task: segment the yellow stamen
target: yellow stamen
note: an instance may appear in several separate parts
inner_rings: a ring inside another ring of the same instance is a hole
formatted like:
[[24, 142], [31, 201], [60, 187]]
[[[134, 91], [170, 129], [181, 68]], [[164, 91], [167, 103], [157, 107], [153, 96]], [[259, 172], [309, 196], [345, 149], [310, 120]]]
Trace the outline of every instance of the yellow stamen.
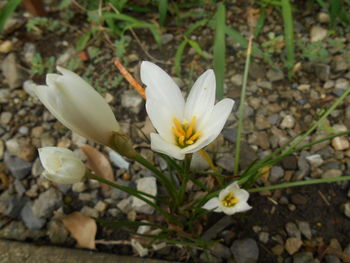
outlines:
[[188, 140], [187, 139], [186, 144], [190, 145], [194, 143], [192, 140]]
[[231, 207], [238, 203], [239, 200], [232, 194], [234, 193], [228, 193], [221, 202], [223, 206], [227, 207]]
[[185, 132], [180, 122], [175, 118], [173, 120], [175, 124], [177, 131], [183, 135], [184, 136], [185, 136]]
[[196, 119], [196, 115], [195, 117], [194, 115], [189, 126], [187, 130], [186, 131], [186, 138], [188, 138], [192, 135], [194, 128]]
[[194, 141], [200, 136], [201, 132], [199, 131], [198, 131], [190, 138], [189, 139], [189, 140]]
[[184, 146], [184, 142], [185, 138], [186, 137], [183, 136], [179, 137], [178, 141], [179, 139], [179, 144], [183, 146]]
[[184, 135], [182, 134], [174, 127], [172, 127], [172, 130], [176, 137], [180, 137]]

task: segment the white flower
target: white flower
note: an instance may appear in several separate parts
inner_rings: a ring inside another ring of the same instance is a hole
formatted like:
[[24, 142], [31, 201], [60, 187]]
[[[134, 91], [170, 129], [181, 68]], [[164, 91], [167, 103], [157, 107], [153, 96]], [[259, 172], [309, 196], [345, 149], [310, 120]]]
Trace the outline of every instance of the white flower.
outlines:
[[169, 75], [156, 65], [150, 62], [144, 61], [141, 65], [141, 80], [146, 86], [146, 110], [153, 125], [159, 134], [151, 133], [151, 148], [155, 151], [166, 154], [180, 160], [184, 159], [185, 154], [196, 152], [210, 143], [219, 135], [232, 109], [234, 102], [232, 99], [223, 99], [215, 105], [215, 97], [216, 87], [215, 76], [213, 70], [208, 70], [199, 77], [193, 86], [185, 103], [185, 101], [179, 88]]
[[101, 144], [108, 144], [112, 137], [113, 131], [119, 131], [120, 127], [110, 107], [100, 94], [95, 90], [84, 80], [76, 74], [68, 70], [58, 66], [57, 69], [63, 75], [55, 74], [47, 74], [46, 79], [47, 86], [41, 85], [34, 88], [35, 93], [41, 101], [46, 107], [60, 122], [73, 131], [85, 137]]
[[204, 209], [211, 210], [215, 212], [222, 212], [226, 214], [231, 215], [238, 212], [244, 212], [252, 208], [248, 205], [247, 201], [249, 197], [249, 193], [245, 190], [240, 188], [236, 181], [228, 186], [219, 193], [219, 197], [211, 198], [203, 207]]
[[86, 167], [78, 157], [73, 152], [66, 148], [60, 147], [46, 147], [38, 149], [41, 162], [45, 170], [43, 174], [46, 178], [57, 183], [64, 184], [72, 184], [80, 181], [84, 176], [86, 171]]

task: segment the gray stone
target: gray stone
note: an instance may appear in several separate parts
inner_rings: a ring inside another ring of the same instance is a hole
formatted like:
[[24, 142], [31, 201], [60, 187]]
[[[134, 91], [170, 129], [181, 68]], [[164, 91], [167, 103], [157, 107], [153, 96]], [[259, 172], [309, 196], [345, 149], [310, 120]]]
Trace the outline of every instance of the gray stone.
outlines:
[[37, 52], [36, 49], [35, 44], [28, 42], [24, 45], [23, 49], [24, 55], [24, 60], [30, 65], [32, 64], [33, 60], [34, 57]]
[[306, 159], [310, 164], [313, 167], [317, 167], [323, 164], [324, 161], [323, 160], [320, 154], [316, 154], [308, 156], [307, 155]]
[[262, 130], [270, 128], [271, 126], [270, 122], [262, 115], [260, 114], [258, 114], [255, 119], [255, 125], [258, 130]]
[[[232, 143], [235, 143], [236, 139], [236, 129], [226, 128], [228, 129], [224, 129], [222, 133], [223, 133], [225, 139]], [[350, 115], [350, 114], [349, 112], [349, 117]], [[350, 109], [350, 107], [348, 108]], [[348, 111], [350, 112], [350, 110]], [[350, 117], [348, 118], [350, 119]]]
[[327, 29], [325, 29], [319, 26], [313, 26], [311, 29], [310, 34], [310, 38], [311, 42], [315, 42], [320, 41], [327, 37]]
[[284, 79], [284, 75], [282, 71], [275, 69], [269, 69], [267, 73], [267, 78], [272, 82], [279, 81]]
[[52, 243], [55, 244], [64, 244], [66, 241], [68, 237], [68, 233], [69, 234], [67, 230], [61, 221], [57, 219], [50, 219], [52, 220], [48, 222], [47, 229], [47, 235]]
[[169, 33], [167, 34], [162, 34], [160, 38], [162, 43], [163, 45], [164, 43], [164, 45], [169, 43], [170, 42], [174, 39], [174, 35], [173, 34], [169, 34]]
[[259, 235], [259, 241], [263, 243], [263, 244], [267, 244], [269, 240], [269, 233], [267, 232], [260, 232]]
[[301, 238], [301, 234], [298, 228], [295, 223], [291, 222], [288, 222], [285, 226], [287, 232], [290, 237], [294, 237]]
[[[0, 229], [0, 238], [6, 239], [24, 241], [27, 237], [28, 239], [28, 232], [23, 222], [19, 221], [12, 221], [4, 227]], [[6, 262], [4, 261], [0, 261], [1, 262]]]
[[0, 90], [0, 103], [7, 103], [10, 98], [10, 94], [11, 95], [10, 89], [6, 89], [2, 88]]
[[0, 199], [0, 214], [2, 214], [8, 216], [12, 218], [19, 218], [20, 213], [23, 207], [26, 203], [28, 199], [16, 196], [11, 195], [10, 196], [9, 191], [5, 191], [1, 194]]
[[87, 187], [84, 182], [76, 182], [78, 183], [74, 183], [72, 186], [72, 191], [75, 192], [76, 192], [80, 193], [86, 190], [87, 188]]
[[9, 53], [6, 57], [2, 63], [2, 72], [5, 78], [5, 80], [11, 89], [19, 88], [22, 84], [24, 75], [23, 70], [18, 67], [16, 57], [14, 53]]
[[28, 175], [29, 175], [32, 167], [32, 163], [25, 161], [17, 157], [13, 157], [5, 153], [5, 157], [4, 160], [7, 167], [10, 171], [13, 176], [20, 180], [24, 178]]
[[42, 165], [39, 156], [34, 162], [31, 170], [32, 174], [32, 176], [37, 177], [39, 176], [43, 173], [44, 169]]
[[10, 121], [12, 118], [12, 113], [10, 112], [2, 112], [0, 116], [0, 123], [3, 125], [7, 125]]
[[236, 263], [253, 263], [257, 262], [259, 255], [259, 250], [255, 240], [248, 238], [247, 239], [243, 239], [237, 240], [234, 241], [231, 247], [231, 250], [234, 256]]
[[29, 229], [40, 229], [45, 225], [46, 221], [47, 220], [39, 218], [33, 214], [32, 207], [32, 201], [28, 201], [22, 209], [21, 212], [21, 219]]
[[97, 217], [99, 216], [98, 212], [95, 208], [87, 207], [89, 206], [84, 206], [81, 210], [80, 212], [86, 216], [91, 217]]
[[121, 103], [123, 107], [127, 108], [132, 112], [136, 114], [140, 113], [141, 110], [143, 106], [144, 102], [142, 98], [137, 92], [132, 89], [126, 89], [121, 96]]
[[344, 213], [349, 219], [350, 217], [350, 202], [346, 202], [343, 206]]
[[270, 182], [275, 183], [279, 181], [284, 175], [284, 170], [279, 166], [273, 166], [270, 171], [270, 175], [269, 180]]
[[294, 127], [295, 123], [296, 122], [294, 117], [291, 115], [286, 115], [283, 119], [280, 125], [280, 128], [285, 129], [290, 129]]
[[215, 243], [212, 247], [211, 245], [210, 251], [214, 256], [226, 259], [231, 259], [232, 257], [232, 256], [231, 252], [229, 248], [220, 243]]
[[313, 259], [314, 261], [313, 254], [310, 252], [299, 252], [301, 253], [297, 253], [293, 255], [293, 263], [314, 263]]
[[233, 171], [234, 167], [234, 160], [232, 154], [228, 153], [225, 153], [220, 156], [216, 163], [225, 170], [231, 172]]
[[19, 179], [15, 179], [14, 186], [17, 193], [20, 198], [24, 193], [26, 190], [23, 185]]
[[342, 175], [342, 171], [338, 169], [330, 169], [326, 170], [324, 173], [323, 172], [321, 177], [324, 178], [331, 178], [340, 177]]
[[232, 76], [230, 80], [231, 80], [232, 83], [237, 86], [241, 86], [243, 82], [243, 76], [241, 74], [237, 74], [233, 76]]
[[330, 71], [330, 66], [326, 64], [321, 63], [317, 63], [313, 65], [314, 72], [319, 79], [323, 81], [327, 81], [329, 79]]
[[312, 234], [310, 226], [311, 225], [307, 222], [303, 221], [299, 221], [297, 222], [298, 226], [298, 227], [300, 231], [307, 239], [311, 239], [312, 238]]
[[35, 200], [32, 209], [34, 215], [39, 218], [46, 218], [50, 217], [52, 212], [60, 206], [62, 202], [62, 195], [59, 191], [54, 188], [51, 188], [46, 191], [40, 194], [39, 198]]
[[0, 161], [2, 159], [4, 155], [5, 147], [4, 143], [1, 139], [0, 142]]
[[[155, 196], [157, 195], [157, 188], [156, 179], [153, 177], [143, 177], [145, 178], [141, 178], [136, 181], [136, 187], [138, 191], [141, 191], [149, 194]], [[149, 205], [144, 201], [134, 196], [132, 198], [132, 209], [137, 212], [148, 214], [152, 214], [154, 212], [154, 208]], [[147, 198], [149, 201], [154, 202], [154, 199], [151, 198]]]
[[111, 161], [115, 166], [123, 169], [128, 170], [130, 166], [130, 163], [125, 160], [120, 154], [114, 151], [110, 151], [108, 154]]
[[326, 255], [325, 258], [324, 262], [327, 263], [341, 263], [340, 259], [334, 255]]

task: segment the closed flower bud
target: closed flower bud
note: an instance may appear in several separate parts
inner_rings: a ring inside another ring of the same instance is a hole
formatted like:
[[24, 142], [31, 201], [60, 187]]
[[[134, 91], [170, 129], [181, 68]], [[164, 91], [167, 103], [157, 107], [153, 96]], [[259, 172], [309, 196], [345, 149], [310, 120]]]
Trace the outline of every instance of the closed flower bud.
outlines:
[[84, 176], [85, 176], [86, 168], [82, 161], [70, 150], [66, 148], [60, 147], [46, 147], [38, 149], [41, 162], [45, 170], [43, 174], [46, 178], [54, 182], [62, 184], [72, 184], [81, 181]]
[[64, 68], [57, 67], [57, 70], [63, 75], [55, 74], [47, 74], [46, 79], [46, 85], [36, 86], [34, 90], [37, 96], [50, 112], [63, 124], [68, 128], [77, 133], [100, 144], [108, 145], [112, 138], [114, 132], [120, 132], [120, 127], [110, 107], [100, 94], [94, 89], [84, 80], [76, 74]]

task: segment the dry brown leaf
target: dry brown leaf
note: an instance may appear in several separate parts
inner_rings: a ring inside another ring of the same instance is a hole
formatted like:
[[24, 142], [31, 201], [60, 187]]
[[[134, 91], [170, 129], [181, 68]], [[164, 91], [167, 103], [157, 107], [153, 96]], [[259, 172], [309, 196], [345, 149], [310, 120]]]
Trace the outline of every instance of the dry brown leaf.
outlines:
[[[86, 156], [87, 158], [87, 166], [98, 176], [113, 182], [115, 182], [113, 172], [112, 166], [111, 166], [110, 162], [105, 155], [96, 149], [89, 145], [85, 144], [80, 147]], [[101, 186], [104, 190], [108, 190], [111, 188], [109, 185], [103, 184], [101, 182]]]
[[63, 223], [73, 237], [77, 242], [77, 247], [84, 248], [92, 249], [96, 249], [95, 244], [95, 239], [97, 228], [96, 221], [91, 218], [86, 216], [79, 212], [74, 212], [61, 218]]

